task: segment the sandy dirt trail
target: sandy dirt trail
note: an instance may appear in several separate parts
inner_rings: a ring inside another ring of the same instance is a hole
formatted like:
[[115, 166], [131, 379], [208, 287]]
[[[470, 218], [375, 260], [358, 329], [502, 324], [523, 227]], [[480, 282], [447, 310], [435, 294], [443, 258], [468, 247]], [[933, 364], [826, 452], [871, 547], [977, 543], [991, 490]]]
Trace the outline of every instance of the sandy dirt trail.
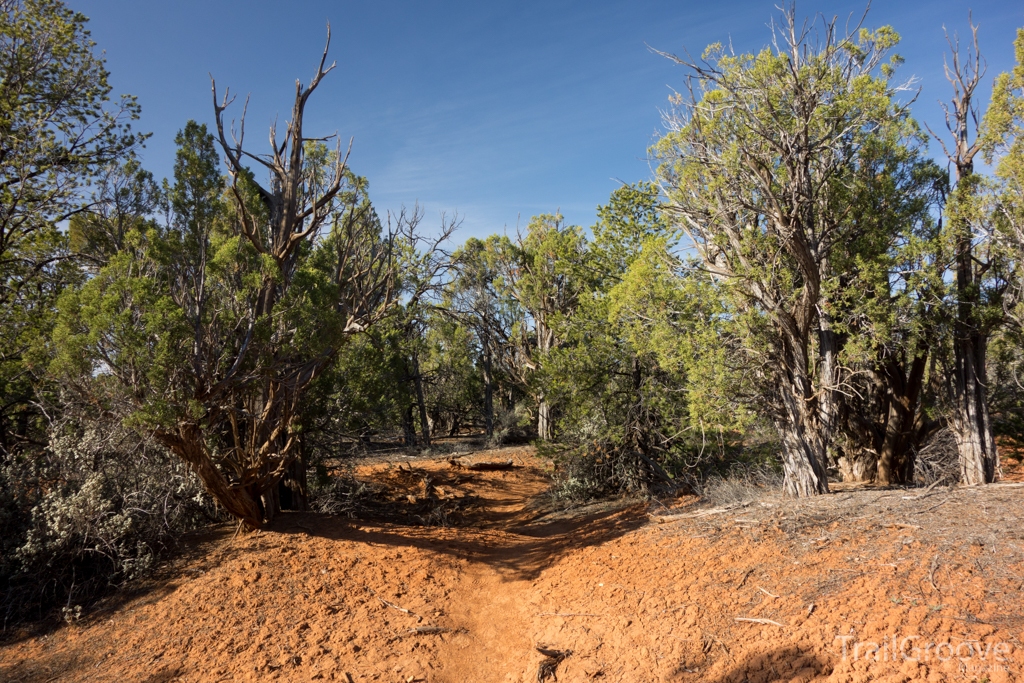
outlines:
[[[81, 622], [42, 633], [24, 631], [0, 644], [0, 681], [370, 681], [437, 682], [562, 681], [790, 681], [1013, 681], [1024, 673], [1024, 488], [1011, 484], [976, 489], [850, 490], [794, 504], [766, 498], [713, 509], [688, 497], [660, 504], [617, 501], [558, 512], [546, 499], [546, 464], [524, 448], [479, 457], [511, 457], [520, 465], [514, 471], [472, 472], [439, 459], [363, 465], [355, 475], [375, 485], [380, 505], [350, 518], [286, 512], [262, 533], [236, 535], [226, 527], [197, 534], [160, 577], [90, 610]], [[571, 653], [558, 662], [547, 659], [537, 648]]]

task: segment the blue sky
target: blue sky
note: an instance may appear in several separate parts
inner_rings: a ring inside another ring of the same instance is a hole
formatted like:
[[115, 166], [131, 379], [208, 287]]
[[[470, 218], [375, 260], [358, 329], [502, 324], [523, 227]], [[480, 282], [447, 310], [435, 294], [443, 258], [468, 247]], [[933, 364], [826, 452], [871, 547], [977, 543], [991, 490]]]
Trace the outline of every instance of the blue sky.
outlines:
[[[328, 19], [334, 34], [330, 56], [339, 66], [323, 82], [307, 106], [307, 132], [354, 137], [351, 167], [370, 181], [370, 194], [381, 213], [418, 202], [425, 208], [425, 228], [438, 224], [441, 211], [464, 217], [457, 239], [514, 229], [535, 214], [560, 209], [570, 223], [591, 226], [597, 207], [619, 183], [651, 178], [646, 152], [661, 128], [660, 114], [673, 87], [682, 87], [686, 71], [647, 49], [699, 54], [711, 41], [731, 42], [737, 51], [755, 51], [771, 40], [767, 22], [779, 13], [773, 0], [730, 2], [595, 1], [383, 2], [228, 0], [67, 0], [71, 7], [89, 16], [93, 37], [106, 54], [115, 92], [136, 94], [144, 112], [137, 128], [154, 133], [143, 153], [145, 166], [160, 178], [172, 174], [174, 135], [189, 118], [212, 123], [209, 73], [241, 96], [251, 95], [245, 138], [253, 152], [266, 151], [266, 132], [276, 116], [282, 129], [291, 106], [296, 78], [309, 81], [323, 47]], [[1024, 26], [1024, 1], [1008, 0], [876, 2], [868, 14], [867, 26], [890, 24], [902, 35], [903, 77], [915, 76], [922, 90], [913, 112], [937, 131], [943, 124], [938, 102], [951, 94], [942, 73], [943, 25], [966, 36], [968, 10], [972, 9], [989, 69], [983, 89], [986, 103], [994, 75], [1011, 67], [1014, 29]], [[861, 16], [863, 2], [802, 2], [797, 5], [799, 15]]]

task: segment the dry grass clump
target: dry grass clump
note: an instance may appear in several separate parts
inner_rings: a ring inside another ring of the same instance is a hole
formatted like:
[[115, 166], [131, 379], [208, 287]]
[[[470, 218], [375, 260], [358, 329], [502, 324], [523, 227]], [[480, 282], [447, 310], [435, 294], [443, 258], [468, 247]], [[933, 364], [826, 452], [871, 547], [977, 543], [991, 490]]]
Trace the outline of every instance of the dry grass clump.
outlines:
[[707, 477], [699, 484], [697, 492], [703, 500], [715, 506], [729, 506], [756, 501], [781, 494], [783, 485], [783, 474], [766, 462], [756, 464], [735, 464], [724, 474], [715, 473]]

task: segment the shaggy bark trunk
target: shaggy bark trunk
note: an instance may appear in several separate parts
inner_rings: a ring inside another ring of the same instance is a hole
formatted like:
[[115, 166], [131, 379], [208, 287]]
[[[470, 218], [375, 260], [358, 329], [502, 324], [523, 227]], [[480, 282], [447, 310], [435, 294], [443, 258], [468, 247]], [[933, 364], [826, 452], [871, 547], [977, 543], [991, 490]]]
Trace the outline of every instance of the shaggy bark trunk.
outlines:
[[308, 511], [307, 463], [304, 444], [301, 440], [299, 446], [299, 455], [288, 467], [278, 486], [278, 496], [281, 509], [300, 511]]
[[891, 361], [885, 369], [889, 398], [888, 412], [883, 439], [879, 449], [877, 480], [882, 485], [910, 485], [913, 481], [915, 449], [919, 446], [920, 426], [924, 419], [920, 412], [920, 404], [929, 350], [921, 343], [907, 373], [897, 362]]
[[833, 442], [838, 422], [840, 407], [840, 396], [837, 390], [839, 383], [839, 366], [838, 362], [839, 340], [832, 328], [831, 317], [823, 311], [819, 315], [819, 328], [820, 398], [818, 404], [818, 417], [820, 438], [826, 450], [823, 464], [828, 462], [829, 451], [833, 450]]
[[231, 514], [253, 529], [259, 529], [264, 524], [264, 511], [259, 494], [250, 487], [230, 483], [218, 469], [207, 451], [200, 429], [194, 425], [187, 424], [180, 426], [177, 432], [158, 431], [154, 435], [156, 439], [188, 464], [200, 479], [209, 493]]
[[783, 389], [783, 399], [786, 408], [787, 419], [775, 422], [783, 443], [784, 489], [789, 496], [804, 497], [828, 493], [827, 473], [822, 460], [824, 453], [819, 435], [815, 433], [816, 428], [806, 408], [806, 401], [793, 395], [793, 392]]
[[859, 448], [851, 453], [845, 453], [837, 459], [837, 466], [841, 480], [845, 482], [869, 482], [874, 481], [877, 470], [878, 455], [873, 451], [866, 448]]
[[829, 492], [826, 467], [826, 444], [823, 440], [820, 421], [820, 408], [814, 400], [815, 393], [812, 380], [807, 371], [808, 361], [806, 338], [795, 333], [795, 327], [791, 327], [791, 333], [787, 335], [783, 349], [783, 369], [779, 376], [781, 401], [784, 407], [784, 415], [776, 419], [776, 427], [780, 435], [783, 446], [784, 487], [787, 494], [799, 497], [812, 496]]
[[[890, 404], [885, 434], [879, 453], [877, 465], [876, 481], [883, 486], [889, 486], [896, 483], [910, 483], [900, 481], [902, 473], [906, 471], [905, 463], [898, 462], [905, 435], [905, 415], [894, 399]], [[902, 463], [903, 467], [898, 466]]]
[[644, 454], [648, 454], [650, 450], [649, 436], [650, 432], [644, 409], [644, 398], [641, 391], [643, 384], [643, 374], [639, 356], [633, 355], [631, 362], [631, 388], [633, 399], [630, 421], [633, 425], [630, 431], [630, 435], [635, 443], [636, 448]]
[[[538, 319], [536, 325], [538, 351], [541, 358], [545, 358], [554, 346], [554, 332], [547, 326], [545, 318], [542, 314]], [[538, 437], [545, 442], [552, 439], [551, 407], [542, 395], [538, 405]]]
[[[968, 485], [979, 485], [995, 482], [997, 468], [997, 452], [991, 428], [987, 402], [986, 358], [988, 337], [978, 316], [983, 303], [981, 297], [982, 280], [976, 272], [972, 228], [963, 216], [954, 216], [954, 228], [956, 239], [957, 268], [956, 275], [957, 307], [953, 341], [954, 351], [952, 430], [958, 447], [962, 482]], [[962, 183], [972, 183], [973, 166], [969, 164], [958, 164], [958, 190]]]
[[985, 384], [985, 361], [987, 338], [983, 333], [964, 329], [955, 342], [954, 396], [956, 403], [953, 414], [952, 426], [960, 457], [961, 479], [965, 485], [979, 485], [995, 482], [997, 470], [997, 451], [991, 429], [987, 401], [987, 388]]
[[981, 311], [986, 304], [982, 295], [985, 273], [993, 264], [976, 258], [974, 229], [969, 205], [977, 200], [978, 180], [974, 175], [973, 158], [983, 148], [975, 130], [975, 141], [969, 139], [971, 120], [977, 125], [978, 119], [973, 97], [984, 73], [978, 47], [977, 26], [971, 24], [973, 48], [964, 58], [956, 41], [949, 42], [953, 52], [952, 66], [946, 69], [947, 78], [954, 87], [951, 109], [946, 107], [947, 127], [953, 138], [953, 147], [942, 146], [956, 172], [955, 187], [950, 199], [953, 210], [946, 213], [950, 217], [956, 263], [956, 307], [953, 344], [954, 352], [952, 430], [958, 448], [962, 482], [968, 485], [979, 485], [994, 482], [998, 470], [997, 451], [991, 429], [987, 403], [986, 357], [988, 337]]
[[262, 492], [261, 496], [262, 505], [265, 519], [268, 524], [272, 523], [277, 514], [281, 511], [279, 487], [275, 485]]

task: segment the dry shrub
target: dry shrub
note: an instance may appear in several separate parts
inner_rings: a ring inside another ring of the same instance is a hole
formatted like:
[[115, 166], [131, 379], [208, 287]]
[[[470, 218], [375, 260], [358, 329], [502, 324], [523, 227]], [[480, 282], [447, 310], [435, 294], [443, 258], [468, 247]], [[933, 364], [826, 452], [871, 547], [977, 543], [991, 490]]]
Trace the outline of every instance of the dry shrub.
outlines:
[[518, 404], [510, 409], [497, 403], [494, 412], [494, 432], [490, 442], [490, 446], [497, 446], [527, 443], [535, 434], [532, 430], [532, 421], [531, 416], [526, 408]]
[[[467, 507], [475, 503], [475, 497], [462, 494], [456, 497], [449, 495], [439, 495], [432, 476], [409, 465], [407, 469], [401, 466], [388, 470], [387, 482], [366, 482], [356, 479], [350, 470], [331, 476], [324, 473], [310, 489], [310, 508], [316, 512], [351, 518], [375, 519], [419, 526], [453, 526], [461, 523]], [[447, 483], [443, 488], [448, 492], [454, 488]]]
[[781, 495], [783, 487], [783, 473], [770, 463], [734, 463], [724, 474], [716, 473], [707, 476], [701, 483], [698, 492], [704, 500], [715, 506], [728, 506], [757, 501], [765, 498]]
[[604, 495], [650, 495], [655, 488], [675, 488], [689, 484], [689, 477], [684, 476], [673, 479], [655, 459], [630, 446], [618, 444], [610, 440], [599, 440], [576, 448], [554, 452], [552, 456], [556, 464], [556, 485], [552, 491], [554, 499], [567, 503], [582, 503]]
[[55, 608], [63, 607], [66, 614], [81, 615], [81, 608], [111, 588], [146, 574], [182, 533], [220, 518], [196, 476], [179, 460], [156, 443], [111, 420], [75, 420], [67, 418], [50, 429], [47, 447], [37, 452], [6, 456], [0, 463], [0, 593], [0, 606], [4, 613], [4, 627], [23, 620], [41, 618]]
[[356, 480], [349, 472], [338, 476], [329, 476], [322, 474], [310, 488], [310, 509], [323, 514], [353, 518], [372, 510], [380, 493], [380, 487]]

